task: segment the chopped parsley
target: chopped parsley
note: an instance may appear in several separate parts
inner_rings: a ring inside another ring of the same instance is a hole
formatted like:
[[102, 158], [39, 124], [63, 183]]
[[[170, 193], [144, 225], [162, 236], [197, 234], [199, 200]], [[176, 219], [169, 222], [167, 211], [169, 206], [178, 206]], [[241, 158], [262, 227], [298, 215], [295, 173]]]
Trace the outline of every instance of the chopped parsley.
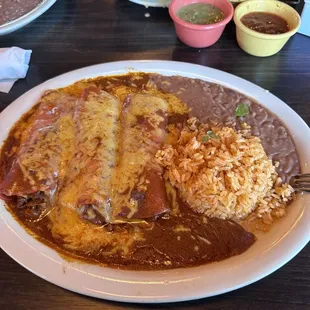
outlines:
[[236, 117], [241, 117], [245, 116], [249, 114], [249, 106], [246, 104], [243, 103], [239, 104], [236, 108], [235, 113]]
[[220, 139], [219, 138], [212, 130], [208, 131], [207, 131], [206, 135], [202, 137], [202, 141], [203, 143], [207, 142], [210, 138], [216, 139]]

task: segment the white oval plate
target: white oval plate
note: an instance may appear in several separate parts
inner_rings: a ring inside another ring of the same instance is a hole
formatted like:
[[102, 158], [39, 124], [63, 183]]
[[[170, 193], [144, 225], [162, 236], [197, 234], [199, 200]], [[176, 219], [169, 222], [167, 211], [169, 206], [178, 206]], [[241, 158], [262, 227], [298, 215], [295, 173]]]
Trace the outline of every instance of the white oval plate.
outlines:
[[[1, 213], [0, 224], [1, 248], [19, 263], [32, 272], [46, 280], [65, 288], [86, 295], [112, 300], [131, 302], [168, 302], [189, 300], [221, 294], [244, 286], [263, 278], [282, 266], [295, 256], [310, 241], [310, 196], [302, 195], [289, 208], [289, 214], [273, 226], [270, 232], [265, 234], [245, 253], [220, 262], [193, 268], [164, 271], [143, 272], [118, 270], [82, 263], [67, 262], [55, 251], [41, 243], [29, 235], [13, 218], [0, 200], [0, 207]], [[149, 72], [155, 72], [165, 75], [178, 75], [193, 78], [198, 78], [227, 86], [254, 98], [280, 117], [288, 128], [293, 136], [299, 153], [303, 172], [309, 172], [310, 156], [310, 130], [301, 118], [289, 107], [279, 99], [265, 90], [245, 80], [218, 70], [192, 64], [164, 61], [122, 61], [97, 65], [73, 71], [47, 81], [29, 91], [15, 101], [0, 114], [0, 146], [13, 124], [36, 103], [43, 92], [48, 89], [63, 87], [82, 79], [106, 75], [122, 74], [134, 70]]]
[[24, 15], [14, 20], [3, 25], [0, 25], [0, 36], [8, 34], [21, 28], [25, 26], [37, 18], [50, 8], [56, 1], [57, 0], [44, 0], [44, 1], [31, 11]]

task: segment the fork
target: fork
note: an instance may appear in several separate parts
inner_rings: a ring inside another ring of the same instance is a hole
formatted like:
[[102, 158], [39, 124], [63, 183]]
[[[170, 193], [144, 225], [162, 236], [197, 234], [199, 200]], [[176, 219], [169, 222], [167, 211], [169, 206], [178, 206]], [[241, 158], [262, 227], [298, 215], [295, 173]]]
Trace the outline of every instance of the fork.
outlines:
[[300, 174], [293, 176], [291, 180], [290, 181], [290, 185], [297, 191], [310, 192], [310, 174]]

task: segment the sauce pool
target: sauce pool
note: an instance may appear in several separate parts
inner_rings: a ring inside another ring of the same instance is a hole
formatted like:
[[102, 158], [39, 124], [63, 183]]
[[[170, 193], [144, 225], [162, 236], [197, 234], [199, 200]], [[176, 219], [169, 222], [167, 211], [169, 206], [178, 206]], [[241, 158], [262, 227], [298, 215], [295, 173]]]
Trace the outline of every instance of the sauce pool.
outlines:
[[184, 21], [189, 23], [201, 25], [210, 24], [216, 23], [221, 21], [224, 19], [224, 15], [222, 11], [217, 7], [213, 5], [204, 3], [194, 3], [192, 4], [186, 5], [180, 8], [177, 13], [177, 16]]
[[245, 15], [241, 18], [241, 22], [247, 27], [254, 31], [266, 34], [280, 34], [288, 32], [290, 30], [287, 21], [281, 17], [275, 14], [262, 12], [252, 12], [254, 13], [249, 13]]

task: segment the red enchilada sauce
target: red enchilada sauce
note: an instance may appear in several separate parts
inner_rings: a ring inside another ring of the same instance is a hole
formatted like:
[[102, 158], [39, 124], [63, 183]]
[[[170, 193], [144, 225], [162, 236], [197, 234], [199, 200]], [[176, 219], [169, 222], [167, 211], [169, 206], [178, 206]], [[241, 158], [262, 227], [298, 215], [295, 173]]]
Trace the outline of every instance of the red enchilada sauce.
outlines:
[[252, 12], [254, 13], [249, 13], [245, 15], [241, 18], [241, 22], [247, 27], [254, 31], [266, 34], [280, 34], [285, 33], [289, 31], [289, 26], [286, 20], [279, 16], [271, 13], [259, 12]]

